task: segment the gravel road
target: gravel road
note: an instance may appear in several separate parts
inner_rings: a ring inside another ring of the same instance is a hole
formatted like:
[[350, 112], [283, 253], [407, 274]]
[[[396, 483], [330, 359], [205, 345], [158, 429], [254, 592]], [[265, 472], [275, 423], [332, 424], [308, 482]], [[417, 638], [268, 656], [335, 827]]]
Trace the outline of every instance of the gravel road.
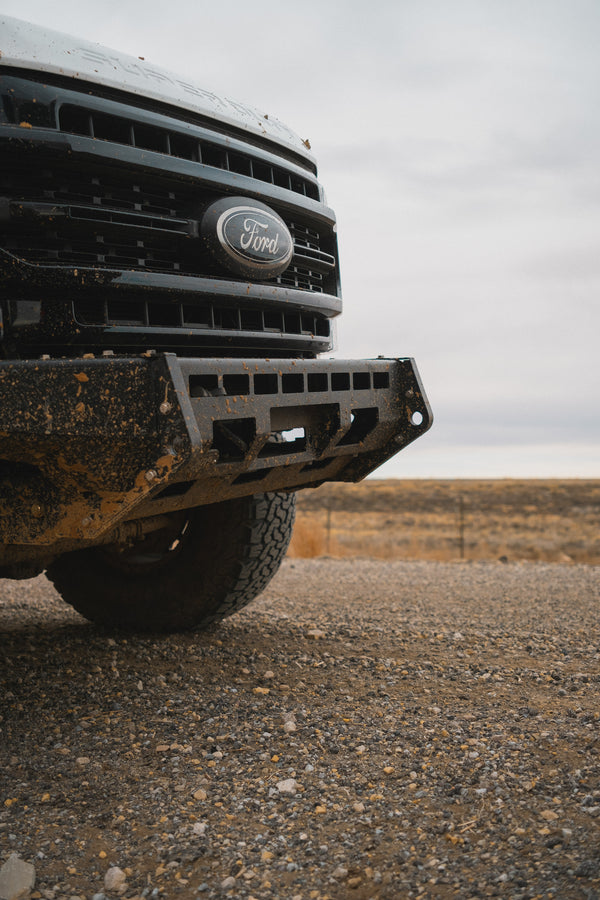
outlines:
[[91, 626], [65, 606], [43, 577], [27, 583], [0, 582], [0, 864], [14, 852], [36, 867], [35, 898], [219, 897], [318, 900], [345, 898], [596, 898], [600, 897], [600, 569], [579, 565], [399, 562], [324, 559], [287, 561], [265, 594], [245, 611], [208, 633], [165, 637], [113, 635]]

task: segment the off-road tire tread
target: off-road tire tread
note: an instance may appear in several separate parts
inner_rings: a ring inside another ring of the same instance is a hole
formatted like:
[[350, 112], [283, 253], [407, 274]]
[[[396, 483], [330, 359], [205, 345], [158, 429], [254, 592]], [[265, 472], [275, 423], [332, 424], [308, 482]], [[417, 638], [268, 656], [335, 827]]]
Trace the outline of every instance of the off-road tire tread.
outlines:
[[158, 571], [131, 575], [107, 564], [106, 556], [98, 547], [66, 554], [53, 562], [46, 573], [63, 599], [89, 620], [105, 626], [140, 631], [165, 632], [204, 628], [242, 609], [264, 589], [278, 569], [289, 545], [295, 513], [295, 493], [270, 492], [201, 507], [191, 511], [189, 527], [180, 551], [168, 565]]

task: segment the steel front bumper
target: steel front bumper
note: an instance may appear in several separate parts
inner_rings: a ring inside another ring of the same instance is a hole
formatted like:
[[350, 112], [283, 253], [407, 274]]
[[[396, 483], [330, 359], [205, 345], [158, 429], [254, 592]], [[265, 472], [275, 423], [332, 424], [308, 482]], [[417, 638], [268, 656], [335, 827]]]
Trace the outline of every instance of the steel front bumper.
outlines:
[[147, 358], [113, 358], [0, 363], [0, 543], [15, 545], [89, 544], [106, 540], [122, 522], [261, 491], [294, 490], [332, 480], [358, 481], [428, 429], [433, 418], [412, 359], [382, 359], [358, 361], [324, 360], [185, 359], [168, 354]]

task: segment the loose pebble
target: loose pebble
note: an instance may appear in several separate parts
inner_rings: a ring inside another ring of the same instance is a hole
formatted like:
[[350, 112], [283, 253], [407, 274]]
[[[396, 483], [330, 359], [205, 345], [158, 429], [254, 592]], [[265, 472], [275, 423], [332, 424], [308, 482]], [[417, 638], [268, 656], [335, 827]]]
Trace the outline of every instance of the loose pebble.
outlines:
[[276, 786], [279, 793], [282, 794], [288, 794], [295, 795], [298, 789], [298, 785], [295, 779], [290, 778], [278, 782]]
[[124, 871], [120, 868], [115, 866], [108, 869], [105, 874], [104, 879], [104, 887], [109, 892], [113, 892], [120, 893], [125, 890], [127, 877]]
[[0, 899], [5, 900], [24, 900], [30, 896], [35, 884], [36, 874], [34, 866], [20, 858], [17, 853], [11, 853], [0, 869]]

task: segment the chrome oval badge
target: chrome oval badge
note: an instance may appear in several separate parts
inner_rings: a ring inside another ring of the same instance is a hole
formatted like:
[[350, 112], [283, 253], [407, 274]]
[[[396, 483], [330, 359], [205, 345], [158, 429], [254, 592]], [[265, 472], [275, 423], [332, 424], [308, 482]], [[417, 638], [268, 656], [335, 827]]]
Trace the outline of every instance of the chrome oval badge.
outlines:
[[262, 278], [275, 277], [286, 269], [293, 255], [293, 240], [289, 230], [281, 217], [264, 204], [241, 197], [216, 200], [206, 210], [202, 218], [201, 228], [202, 236], [215, 258], [229, 270], [241, 275]]

